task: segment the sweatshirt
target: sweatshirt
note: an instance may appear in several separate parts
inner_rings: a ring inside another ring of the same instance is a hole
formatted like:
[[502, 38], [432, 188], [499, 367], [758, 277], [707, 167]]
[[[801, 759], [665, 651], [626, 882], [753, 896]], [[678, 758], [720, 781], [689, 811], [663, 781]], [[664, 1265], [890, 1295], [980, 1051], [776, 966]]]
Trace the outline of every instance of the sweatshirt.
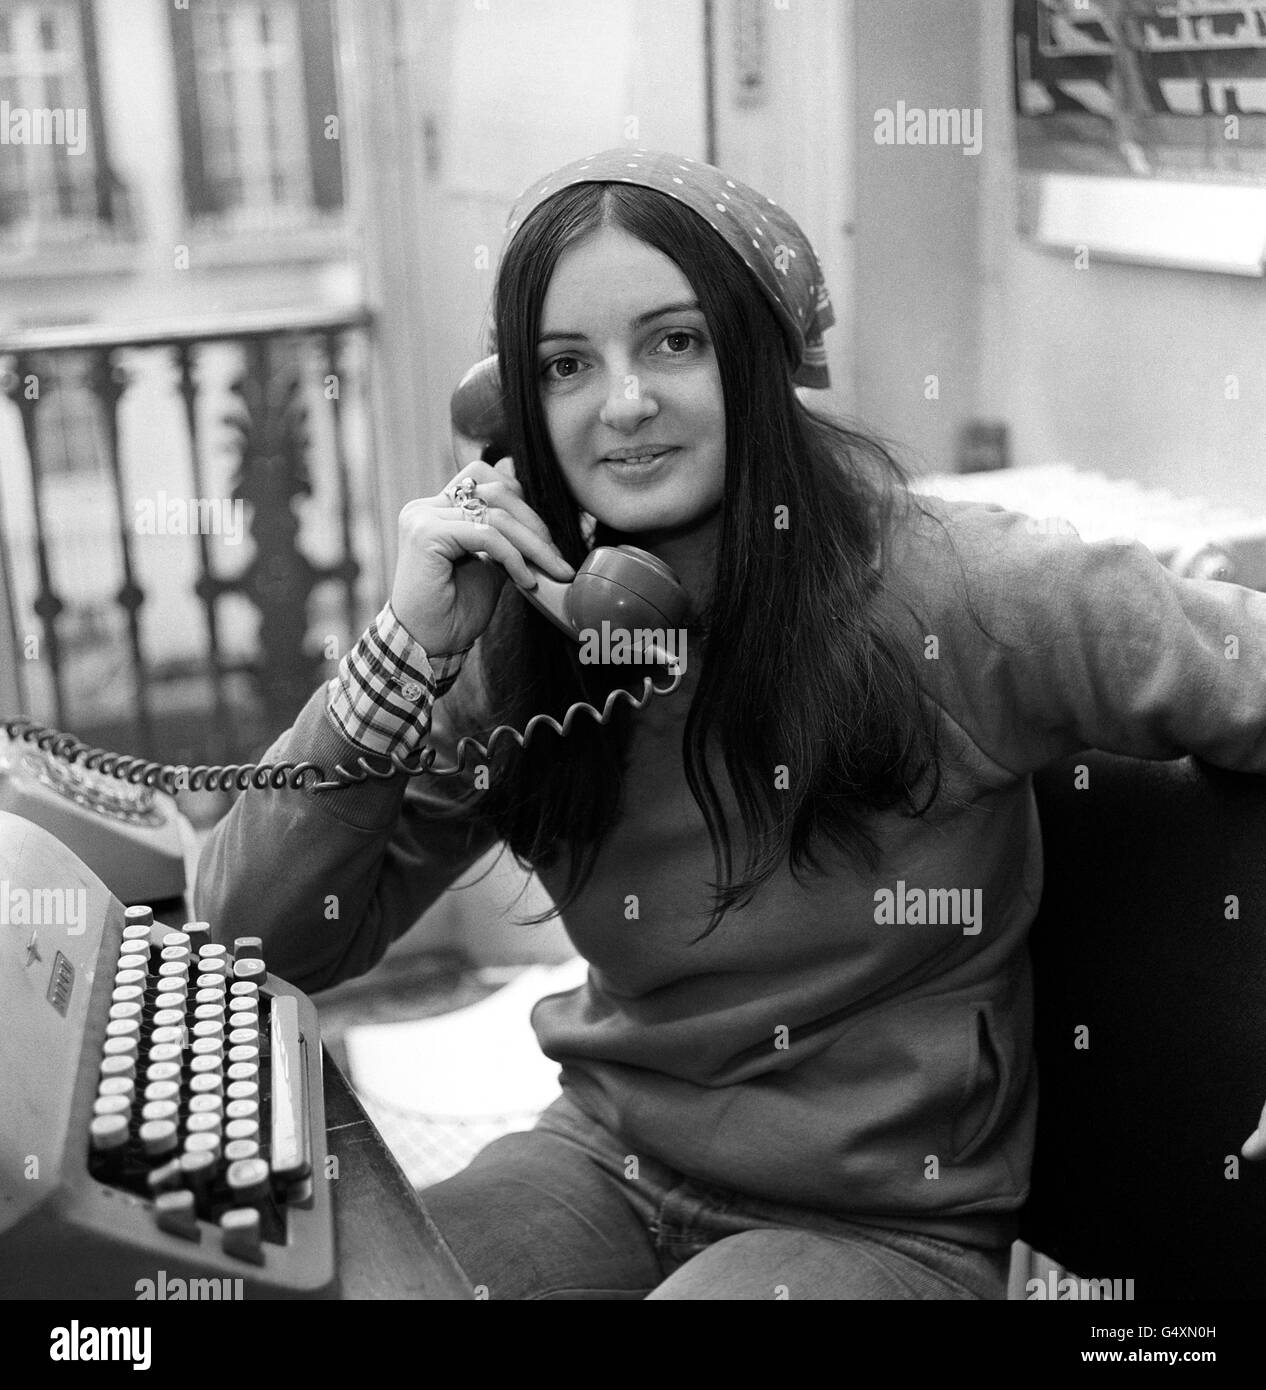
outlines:
[[[1042, 848], [1031, 774], [1053, 760], [1089, 747], [1154, 760], [1194, 754], [1219, 767], [1266, 773], [1266, 596], [1230, 583], [1177, 579], [1137, 541], [1082, 542], [1075, 534], [1047, 535], [1028, 518], [995, 506], [924, 499], [895, 532], [876, 600], [917, 663], [923, 697], [940, 713], [943, 794], [923, 818], [875, 812], [869, 822], [881, 856], [873, 873], [826, 849], [823, 875], [778, 873], [704, 940], [714, 865], [704, 822], [685, 784], [680, 741], [692, 683], [635, 714], [625, 804], [564, 927], [589, 966], [586, 984], [537, 1003], [532, 1027], [572, 1100], [629, 1145], [696, 1180], [761, 1199], [987, 1247], [1011, 1241], [1028, 1187], [1037, 1106], [1027, 934], [1043, 890]], [[214, 829], [201, 855], [195, 901], [218, 939], [261, 935], [274, 972], [311, 992], [365, 972], [497, 838], [491, 826], [434, 819], [449, 793], [440, 779], [397, 776], [331, 792], [249, 791]], [[359, 750], [331, 716], [322, 687], [263, 759], [352, 765]], [[448, 763], [462, 717], [440, 696], [431, 740]], [[544, 888], [560, 897], [566, 862], [539, 871]], [[719, 780], [732, 830], [742, 828]]]

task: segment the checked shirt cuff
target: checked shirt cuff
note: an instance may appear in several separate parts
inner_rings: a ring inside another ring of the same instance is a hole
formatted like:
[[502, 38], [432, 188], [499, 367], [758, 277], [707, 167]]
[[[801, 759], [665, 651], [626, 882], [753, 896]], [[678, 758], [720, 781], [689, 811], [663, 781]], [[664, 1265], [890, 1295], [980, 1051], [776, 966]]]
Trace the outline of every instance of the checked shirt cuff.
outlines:
[[327, 714], [341, 734], [365, 752], [385, 756], [410, 754], [422, 746], [429, 731], [431, 707], [456, 681], [467, 651], [430, 657], [402, 626], [388, 603], [339, 665], [338, 673], [327, 685]]

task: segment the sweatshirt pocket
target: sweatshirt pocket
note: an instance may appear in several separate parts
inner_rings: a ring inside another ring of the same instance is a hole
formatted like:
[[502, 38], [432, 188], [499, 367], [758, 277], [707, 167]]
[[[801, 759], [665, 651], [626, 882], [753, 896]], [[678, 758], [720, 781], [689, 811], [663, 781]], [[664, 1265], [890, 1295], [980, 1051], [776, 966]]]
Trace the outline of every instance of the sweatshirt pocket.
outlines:
[[1011, 1088], [1011, 1067], [1005, 1051], [998, 1043], [997, 1027], [992, 1003], [974, 1005], [968, 1020], [968, 1057], [967, 1074], [961, 1099], [951, 1125], [951, 1151], [954, 1162], [969, 1160], [994, 1133]]

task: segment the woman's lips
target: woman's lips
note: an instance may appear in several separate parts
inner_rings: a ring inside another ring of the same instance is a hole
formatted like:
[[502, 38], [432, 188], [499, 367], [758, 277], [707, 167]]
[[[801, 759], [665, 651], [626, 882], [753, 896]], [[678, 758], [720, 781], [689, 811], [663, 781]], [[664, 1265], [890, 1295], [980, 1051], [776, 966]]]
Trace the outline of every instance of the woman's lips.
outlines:
[[675, 446], [655, 453], [653, 457], [642, 459], [617, 459], [605, 458], [601, 460], [602, 464], [619, 476], [634, 479], [648, 476], [657, 471], [676, 450]]

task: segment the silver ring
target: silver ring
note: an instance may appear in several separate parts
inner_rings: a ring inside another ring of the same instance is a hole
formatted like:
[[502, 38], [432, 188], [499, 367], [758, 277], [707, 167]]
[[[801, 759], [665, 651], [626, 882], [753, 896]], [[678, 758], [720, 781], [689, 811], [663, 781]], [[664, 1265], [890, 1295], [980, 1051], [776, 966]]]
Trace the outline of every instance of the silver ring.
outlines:
[[451, 481], [443, 491], [453, 505], [460, 506], [474, 497], [477, 485], [474, 479], [468, 476], [459, 476]]
[[458, 504], [463, 514], [463, 519], [475, 524], [485, 524], [489, 508], [485, 502], [474, 496], [466, 496]]

